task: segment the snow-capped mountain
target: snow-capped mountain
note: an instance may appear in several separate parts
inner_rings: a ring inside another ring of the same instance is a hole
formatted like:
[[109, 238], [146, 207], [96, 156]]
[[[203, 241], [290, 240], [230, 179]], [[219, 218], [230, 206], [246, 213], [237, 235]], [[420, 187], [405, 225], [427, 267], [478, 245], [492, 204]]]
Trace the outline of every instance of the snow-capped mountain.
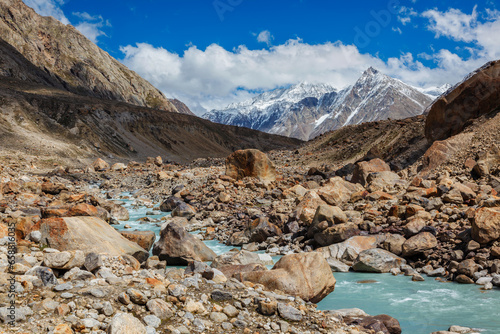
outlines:
[[432, 98], [436, 98], [447, 92], [451, 87], [452, 89], [452, 85], [448, 84], [444, 84], [444, 85], [438, 87], [420, 88], [415, 87], [416, 89]]
[[339, 91], [329, 85], [323, 84], [318, 85], [302, 83], [286, 88], [279, 89], [264, 93], [250, 100], [231, 105], [221, 110], [213, 110], [202, 116], [214, 122], [246, 127], [276, 134], [307, 140], [311, 139], [320, 134], [348, 125], [391, 118], [397, 119], [420, 115], [433, 100], [429, 93], [425, 93], [398, 80], [385, 75], [373, 68], [368, 68], [354, 85]]

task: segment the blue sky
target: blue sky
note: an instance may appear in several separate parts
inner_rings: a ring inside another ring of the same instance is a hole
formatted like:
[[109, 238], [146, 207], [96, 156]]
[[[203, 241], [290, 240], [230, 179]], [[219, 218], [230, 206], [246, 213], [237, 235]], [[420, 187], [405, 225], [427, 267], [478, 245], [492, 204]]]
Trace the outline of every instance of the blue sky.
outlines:
[[457, 82], [466, 74], [489, 60], [500, 58], [500, 15], [495, 1], [443, 1], [439, 3], [419, 0], [360, 1], [280, 0], [271, 1], [253, 0], [119, 0], [24, 0], [27, 4], [43, 15], [51, 15], [66, 24], [72, 24], [102, 48], [160, 88], [167, 96], [179, 98], [196, 111], [224, 106], [229, 103], [248, 98], [259, 92], [304, 81], [329, 83], [339, 88], [353, 83], [367, 67], [373, 66], [385, 73], [415, 86], [428, 87]]

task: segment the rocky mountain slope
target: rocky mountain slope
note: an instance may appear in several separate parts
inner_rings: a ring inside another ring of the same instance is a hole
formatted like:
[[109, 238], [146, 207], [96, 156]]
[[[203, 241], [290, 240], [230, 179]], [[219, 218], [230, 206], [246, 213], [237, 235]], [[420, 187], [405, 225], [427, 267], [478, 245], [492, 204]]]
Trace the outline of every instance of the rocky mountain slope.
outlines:
[[253, 147], [263, 150], [293, 148], [300, 144], [298, 140], [268, 134], [249, 129], [216, 124], [194, 116], [135, 106], [121, 102], [82, 96], [47, 86], [28, 83], [22, 80], [5, 77], [0, 77], [0, 137], [3, 150], [7, 149], [26, 152], [38, 158], [44, 156], [48, 159], [73, 159], [109, 155], [132, 159], [143, 160], [149, 156], [162, 155], [164, 159], [183, 162], [202, 157], [222, 157], [237, 149]]
[[438, 94], [441, 90], [429, 90], [424, 93], [395, 79], [389, 77], [370, 67], [353, 86], [339, 91], [328, 85], [311, 85], [301, 84], [263, 94], [250, 101], [232, 105], [222, 110], [213, 110], [203, 116], [217, 123], [238, 125], [252, 128], [271, 133], [284, 135], [305, 140], [311, 139], [323, 133], [348, 125], [387, 119], [400, 119], [421, 114], [434, 98], [429, 94]]
[[[42, 17], [20, 0], [1, 0], [0, 5], [0, 36], [31, 63], [49, 76], [44, 83], [57, 88], [62, 88], [73, 93], [95, 97], [126, 102], [131, 104], [175, 112], [191, 113], [185, 109], [178, 110], [162, 93], [148, 82], [119, 62], [97, 46], [70, 25], [65, 25], [51, 17]], [[31, 80], [31, 69], [23, 68], [11, 69], [7, 61], [0, 61], [0, 70], [3, 74], [24, 80]]]

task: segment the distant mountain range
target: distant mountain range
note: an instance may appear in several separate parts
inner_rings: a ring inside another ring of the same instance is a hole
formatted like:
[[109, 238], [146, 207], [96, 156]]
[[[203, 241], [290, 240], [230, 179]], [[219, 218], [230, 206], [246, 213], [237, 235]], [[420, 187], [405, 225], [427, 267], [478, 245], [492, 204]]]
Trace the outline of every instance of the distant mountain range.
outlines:
[[400, 119], [422, 114], [435, 98], [445, 92], [451, 86], [447, 85], [438, 88], [420, 89], [408, 85], [399, 80], [390, 77], [371, 67], [362, 74], [355, 84], [342, 90], [338, 90], [327, 84], [317, 84], [301, 83], [286, 88], [282, 88], [261, 94], [250, 100], [230, 105], [224, 109], [211, 111], [201, 116], [214, 122], [251, 128], [269, 133], [278, 134], [305, 140], [311, 139], [323, 133], [348, 125], [387, 119]]

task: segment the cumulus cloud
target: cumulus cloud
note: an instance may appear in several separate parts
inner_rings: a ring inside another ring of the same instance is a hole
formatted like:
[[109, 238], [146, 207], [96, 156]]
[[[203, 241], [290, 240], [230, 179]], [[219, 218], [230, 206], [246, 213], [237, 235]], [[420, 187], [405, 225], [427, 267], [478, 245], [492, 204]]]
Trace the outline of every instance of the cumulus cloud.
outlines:
[[258, 34], [257, 39], [258, 42], [265, 43], [269, 46], [274, 38], [271, 34], [269, 30], [264, 30]]
[[35, 10], [39, 14], [43, 16], [51, 16], [60, 21], [64, 24], [69, 24], [70, 22], [64, 14], [60, 7], [64, 2], [61, 0], [24, 0], [24, 3]]
[[121, 50], [125, 56], [123, 62], [160, 89], [167, 95], [180, 99], [199, 114], [206, 110], [224, 107], [230, 103], [251, 97], [257, 93], [303, 81], [314, 83], [329, 83], [340, 89], [355, 82], [364, 70], [370, 66], [374, 66], [387, 74], [419, 87], [427, 87], [457, 82], [466, 74], [482, 64], [485, 60], [464, 61], [457, 55], [445, 49], [427, 57], [437, 63], [435, 68], [426, 67], [409, 53], [383, 61], [376, 56], [361, 53], [355, 45], [345, 45], [340, 42], [311, 45], [299, 39], [293, 39], [283, 44], [264, 49], [251, 50], [242, 45], [233, 50], [227, 50], [216, 44], [212, 44], [203, 51], [192, 45], [181, 55], [144, 43], [122, 47]]
[[462, 42], [471, 43], [475, 46], [467, 49], [473, 52], [473, 57], [489, 58], [491, 59], [500, 57], [500, 43], [498, 43], [498, 34], [500, 30], [500, 11], [487, 9], [484, 14], [479, 13], [475, 5], [471, 14], [467, 14], [458, 9], [451, 8], [444, 13], [435, 9], [426, 11], [421, 15], [429, 21], [428, 29], [435, 33], [436, 38], [443, 37]]
[[81, 19], [81, 22], [74, 27], [79, 30], [83, 35], [96, 44], [99, 36], [106, 36], [106, 33], [101, 29], [104, 27], [110, 27], [111, 25], [109, 21], [105, 21], [101, 15], [95, 15], [93, 16], [85, 12], [82, 13], [78, 12], [74, 12], [73, 15]]

